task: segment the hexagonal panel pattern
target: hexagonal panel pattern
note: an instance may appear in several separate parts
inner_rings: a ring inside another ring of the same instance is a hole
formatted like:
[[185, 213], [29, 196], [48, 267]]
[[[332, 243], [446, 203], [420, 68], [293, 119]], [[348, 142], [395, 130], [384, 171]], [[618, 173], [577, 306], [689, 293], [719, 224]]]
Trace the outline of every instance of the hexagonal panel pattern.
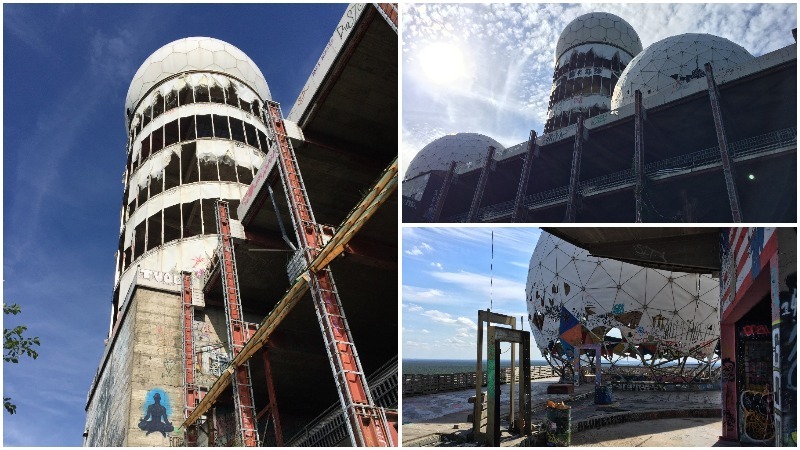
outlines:
[[621, 18], [613, 14], [601, 12], [592, 12], [578, 17], [568, 24], [560, 36], [557, 43], [555, 56], [556, 60], [568, 50], [582, 44], [589, 43], [606, 43], [620, 48], [633, 56], [639, 53], [642, 49], [640, 38], [631, 25]]
[[[647, 268], [610, 259], [590, 256], [589, 252], [549, 234], [543, 232], [531, 257], [526, 288], [527, 307], [534, 339], [544, 355], [554, 356], [550, 361], [572, 359], [565, 356], [578, 345], [597, 344], [602, 346], [602, 354], [610, 359], [613, 355], [659, 355], [660, 359], [676, 359], [687, 355], [700, 359], [713, 355], [719, 338], [719, 282], [709, 275], [674, 272]], [[619, 335], [609, 337], [613, 328], [619, 329]]]
[[406, 172], [405, 179], [410, 179], [426, 172], [434, 170], [448, 170], [452, 161], [462, 164], [475, 163], [482, 160], [487, 155], [489, 146], [495, 146], [497, 153], [505, 148], [495, 140], [485, 135], [474, 133], [459, 133], [457, 134], [444, 136], [435, 140], [424, 147], [412, 160]]
[[666, 38], [651, 45], [631, 61], [621, 75], [613, 92], [611, 108], [615, 109], [633, 102], [635, 90], [640, 90], [645, 98], [659, 90], [698, 78], [705, 77], [704, 63], [711, 63], [715, 73], [740, 65], [754, 58], [746, 49], [724, 38], [708, 34], [687, 33]]
[[233, 45], [217, 39], [206, 37], [189, 37], [169, 43], [157, 50], [145, 60], [134, 76], [128, 91], [126, 101], [126, 110], [133, 110], [148, 90], [165, 79], [182, 72], [202, 70], [218, 71], [229, 75], [241, 80], [254, 90], [264, 99], [271, 99], [269, 88], [260, 70], [252, 60], [240, 50]]

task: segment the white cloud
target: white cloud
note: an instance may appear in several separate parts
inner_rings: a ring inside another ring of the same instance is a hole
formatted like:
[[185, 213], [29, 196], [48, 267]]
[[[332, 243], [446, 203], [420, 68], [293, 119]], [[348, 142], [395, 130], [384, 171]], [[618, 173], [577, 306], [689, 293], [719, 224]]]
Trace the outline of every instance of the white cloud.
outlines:
[[405, 253], [414, 256], [419, 256], [429, 252], [433, 250], [433, 247], [424, 242], [419, 245], [413, 247], [409, 250], [406, 250]]
[[430, 266], [432, 266], [439, 269], [439, 270], [443, 270], [443, 267], [441, 263], [439, 262], [432, 262], [431, 261]]
[[430, 288], [423, 288], [405, 285], [402, 285], [402, 300], [404, 304], [409, 301], [424, 302], [430, 302], [444, 297], [444, 292], [438, 289]]
[[470, 319], [462, 316], [456, 317], [448, 313], [446, 313], [436, 310], [428, 310], [423, 313], [423, 315], [436, 322], [451, 325], [466, 325], [471, 328], [477, 329], [477, 324]]

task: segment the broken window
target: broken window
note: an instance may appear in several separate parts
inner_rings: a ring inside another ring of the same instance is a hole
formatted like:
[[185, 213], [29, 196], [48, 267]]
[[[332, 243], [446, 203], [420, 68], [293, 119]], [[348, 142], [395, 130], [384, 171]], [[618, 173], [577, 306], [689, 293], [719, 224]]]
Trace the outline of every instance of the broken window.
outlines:
[[145, 247], [145, 234], [146, 222], [144, 221], [135, 227], [134, 233], [133, 248], [133, 260], [137, 259], [144, 253]]
[[178, 119], [176, 119], [165, 125], [164, 130], [165, 135], [164, 142], [164, 146], [167, 147], [176, 143], [179, 141]]
[[147, 219], [148, 224], [147, 229], [147, 250], [153, 249], [161, 245], [162, 229], [162, 211], [159, 211]]
[[213, 127], [210, 113], [206, 115], [200, 115], [196, 116], [196, 120], [197, 138], [206, 138], [213, 137]]
[[216, 203], [217, 199], [211, 198], [213, 199], [203, 199], [202, 202], [203, 222], [205, 226], [203, 233], [206, 234], [216, 233]]
[[172, 188], [176, 187], [180, 185], [180, 158], [176, 153], [172, 153], [170, 160], [164, 171], [164, 190], [168, 190]]
[[263, 124], [263, 119], [260, 104], [258, 100], [255, 100], [252, 105], [254, 114]]
[[251, 113], [251, 104], [241, 98], [239, 100], [241, 109], [248, 113]]
[[137, 195], [137, 201], [138, 205], [142, 205], [149, 199], [148, 192], [149, 179], [148, 182], [145, 186], [138, 190]]
[[187, 141], [196, 139], [195, 120], [194, 116], [180, 118], [180, 141], [184, 142]]
[[200, 181], [218, 181], [219, 178], [217, 168], [216, 159], [206, 159], [204, 158], [199, 161]]
[[227, 116], [214, 115], [213, 117], [215, 136], [220, 138], [230, 139], [230, 133], [228, 125], [228, 120]]
[[149, 106], [145, 109], [142, 122], [142, 127], [146, 126], [151, 121], [152, 117], [152, 110], [150, 106]]
[[163, 243], [166, 244], [170, 242], [181, 238], [181, 216], [180, 205], [176, 204], [177, 205], [170, 206], [164, 209], [163, 221], [164, 233]]
[[124, 250], [123, 257], [123, 270], [127, 269], [132, 259], [132, 249], [133, 248], [129, 247], [128, 248]]
[[153, 119], [159, 117], [164, 111], [164, 101], [163, 97], [160, 92], [156, 92], [153, 105]]
[[225, 104], [224, 92], [222, 87], [218, 85], [214, 84], [214, 85], [210, 86], [210, 98], [211, 102], [216, 103]]
[[240, 142], [245, 143], [245, 136], [243, 124], [241, 120], [231, 117], [230, 119], [231, 135], [232, 139]]
[[186, 238], [199, 235], [202, 233], [201, 213], [200, 208], [200, 200], [195, 200], [195, 201], [181, 205], [183, 230], [183, 238]]
[[199, 175], [197, 167], [196, 152], [196, 143], [191, 143], [182, 146], [181, 163], [182, 183], [185, 184], [199, 181]]
[[235, 87], [233, 83], [225, 88], [226, 103], [230, 105], [234, 106], [238, 108], [239, 106], [238, 99], [238, 95]]
[[247, 122], [244, 122], [245, 131], [248, 144], [259, 149], [258, 138], [255, 127], [251, 124]]
[[[153, 131], [151, 135], [152, 144], [152, 148], [151, 153], [155, 153], [161, 150], [164, 146], [163, 127], [161, 127]], [[143, 157], [143, 160], [147, 158]]]
[[220, 181], [227, 181], [234, 182], [238, 181], [236, 174], [236, 165], [234, 160], [226, 157], [218, 161], [218, 167], [219, 171]]
[[208, 89], [208, 85], [199, 85], [194, 88], [195, 98], [195, 103], [207, 103], [210, 101]]
[[170, 90], [167, 94], [165, 98], [165, 112], [173, 109], [178, 106], [178, 98], [177, 100], [178, 93], [174, 90]]
[[266, 135], [261, 130], [257, 130], [260, 143], [260, 147], [263, 152], [268, 152], [269, 148], [269, 144], [268, 144]]
[[248, 185], [252, 182], [253, 178], [253, 174], [250, 168], [245, 167], [237, 165], [236, 168], [239, 182]]
[[180, 89], [178, 96], [179, 98], [179, 102], [180, 106], [186, 105], [194, 103], [193, 91], [191, 87], [187, 84], [183, 82], [183, 86]]

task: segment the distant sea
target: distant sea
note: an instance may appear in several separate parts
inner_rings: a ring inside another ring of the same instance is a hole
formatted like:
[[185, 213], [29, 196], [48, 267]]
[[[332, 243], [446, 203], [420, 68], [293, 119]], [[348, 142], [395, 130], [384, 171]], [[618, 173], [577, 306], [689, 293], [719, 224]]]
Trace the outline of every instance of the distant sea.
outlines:
[[[402, 359], [402, 374], [444, 374], [468, 372], [475, 372], [475, 360], [455, 360], [433, 359]], [[531, 360], [531, 366], [548, 366], [546, 360]], [[510, 367], [510, 360], [501, 360], [501, 368], [506, 368]], [[486, 360], [483, 364], [484, 371], [486, 369]]]

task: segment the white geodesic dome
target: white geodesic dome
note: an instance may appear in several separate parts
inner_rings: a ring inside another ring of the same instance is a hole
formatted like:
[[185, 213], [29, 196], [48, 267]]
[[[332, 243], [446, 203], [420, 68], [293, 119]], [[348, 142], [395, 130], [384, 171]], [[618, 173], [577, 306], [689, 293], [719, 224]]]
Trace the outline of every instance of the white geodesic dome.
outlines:
[[639, 36], [630, 24], [623, 19], [613, 14], [601, 12], [592, 12], [578, 17], [569, 23], [562, 32], [556, 46], [555, 58], [557, 59], [570, 49], [586, 43], [600, 43], [609, 44], [621, 48], [632, 56], [636, 55], [643, 49]]
[[218, 72], [229, 75], [245, 83], [263, 99], [272, 99], [266, 80], [257, 65], [244, 53], [233, 45], [217, 39], [208, 37], [190, 37], [177, 40], [167, 44], [157, 50], [147, 58], [134, 75], [126, 97], [126, 111], [133, 111], [141, 99], [153, 86], [174, 75], [187, 72], [200, 71]]
[[590, 256], [588, 252], [543, 231], [531, 258], [526, 289], [527, 305], [532, 331], [536, 344], [551, 362], [564, 363], [573, 359], [576, 354], [575, 346], [600, 344], [602, 356], [608, 360], [624, 356], [654, 360], [674, 360], [688, 356], [699, 360], [713, 356], [719, 339], [719, 282], [709, 275], [676, 272], [646, 268], [610, 259]]
[[460, 164], [479, 164], [488, 153], [488, 146], [494, 146], [497, 153], [505, 148], [495, 140], [487, 136], [476, 133], [459, 133], [440, 137], [422, 148], [411, 161], [405, 175], [406, 180], [410, 179], [424, 173], [434, 170], [448, 170], [451, 162], [455, 161]]
[[635, 90], [640, 90], [644, 98], [664, 88], [705, 76], [704, 65], [710, 62], [715, 73], [740, 65], [754, 58], [747, 50], [725, 38], [708, 34], [688, 33], [666, 38], [649, 46], [631, 61], [621, 75], [612, 95], [611, 108], [615, 109], [633, 102]]

